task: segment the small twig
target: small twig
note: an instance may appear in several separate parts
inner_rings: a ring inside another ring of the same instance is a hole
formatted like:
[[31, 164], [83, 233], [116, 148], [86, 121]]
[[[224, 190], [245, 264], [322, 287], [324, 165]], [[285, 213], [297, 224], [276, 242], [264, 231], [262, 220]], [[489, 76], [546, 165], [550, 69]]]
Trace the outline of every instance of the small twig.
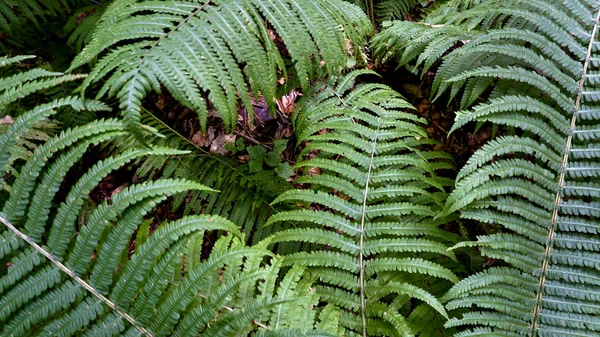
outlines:
[[265, 144], [261, 143], [253, 138], [242, 133], [237, 131], [235, 131], [235, 135], [240, 136], [245, 139], [257, 145], [260, 145], [269, 149], [270, 151], [273, 148]]
[[55, 259], [52, 255], [11, 224], [7, 219], [0, 215], [0, 220], [5, 226], [31, 246], [38, 252], [43, 255], [62, 271], [75, 280], [75, 282], [87, 290], [116, 312], [131, 324], [139, 331], [146, 336], [153, 337], [153, 334], [140, 325], [133, 317], [117, 308], [117, 305], [101, 294], [96, 289], [79, 277], [67, 267], [59, 261]]

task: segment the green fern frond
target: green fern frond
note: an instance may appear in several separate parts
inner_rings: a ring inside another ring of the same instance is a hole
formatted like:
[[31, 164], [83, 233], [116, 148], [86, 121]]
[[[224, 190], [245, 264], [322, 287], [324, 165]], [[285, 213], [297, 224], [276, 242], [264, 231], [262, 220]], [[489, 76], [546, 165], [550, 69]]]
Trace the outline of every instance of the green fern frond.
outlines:
[[[371, 27], [359, 8], [341, 1], [274, 1], [268, 2], [244, 0], [219, 3], [208, 2], [195, 4], [184, 1], [171, 1], [159, 4], [152, 1], [122, 1], [112, 2], [106, 9], [90, 42], [74, 61], [70, 69], [74, 69], [92, 61], [95, 57], [102, 56], [83, 85], [84, 89], [108, 76], [98, 96], [107, 94], [118, 98], [125, 121], [132, 126], [140, 125], [141, 101], [149, 91], [159, 91], [162, 84], [180, 103], [198, 112], [202, 128], [206, 126], [209, 106], [217, 109], [227, 128], [232, 128], [237, 120], [239, 98], [247, 111], [252, 111], [251, 98], [261, 94], [274, 112], [277, 82], [282, 75], [286, 80], [288, 71], [293, 71], [305, 90], [308, 86], [308, 82], [319, 75], [340, 73], [348, 61], [348, 47], [360, 48]], [[272, 33], [282, 38], [293, 63], [293, 70], [285, 68], [282, 54], [272, 40]]]
[[[447, 252], [447, 240], [433, 234], [438, 229], [432, 219], [441, 212], [447, 180], [436, 176], [434, 167], [428, 161], [447, 160], [447, 156], [423, 150], [426, 134], [420, 125], [424, 122], [413, 115], [399, 110], [411, 107], [400, 95], [383, 85], [361, 84], [353, 88], [355, 78], [366, 71], [350, 73], [336, 82], [316, 84], [297, 105], [299, 109], [293, 120], [299, 136], [298, 142], [308, 141], [301, 154], [315, 158], [298, 161], [296, 169], [318, 168], [318, 174], [305, 174], [296, 181], [311, 185], [309, 189], [297, 189], [282, 193], [275, 200], [276, 204], [294, 203], [298, 209], [275, 214], [268, 220], [267, 225], [290, 220], [298, 227], [278, 232], [267, 239], [269, 243], [301, 242], [309, 245], [309, 252], [297, 252], [285, 256], [284, 265], [299, 265], [309, 267], [323, 284], [317, 288], [323, 301], [342, 307], [346, 318], [340, 320], [340, 324], [353, 333], [365, 335], [409, 335], [414, 332], [404, 319], [410, 312], [411, 304], [401, 308], [393, 306], [395, 296], [415, 299], [432, 305], [441, 315], [446, 316], [445, 310], [437, 298], [429, 292], [423, 280], [436, 278], [447, 286], [458, 281], [455, 275], [443, 265], [421, 257], [445, 256], [449, 260], [455, 257]], [[405, 225], [406, 231], [396, 230]]]
[[[313, 307], [319, 300], [312, 287], [313, 279], [300, 265], [282, 271], [280, 258], [261, 246], [249, 247], [238, 226], [225, 218], [213, 215], [191, 215], [155, 226], [151, 235], [147, 218], [150, 211], [169, 196], [194, 190], [210, 193], [219, 193], [199, 183], [185, 179], [169, 178], [141, 182], [124, 188], [92, 210], [84, 203], [92, 190], [113, 171], [132, 161], [147, 156], [184, 155], [190, 152], [157, 146], [141, 149], [116, 150], [114, 154], [98, 162], [80, 176], [76, 172], [67, 178], [89, 147], [128, 135], [121, 120], [107, 119], [67, 129], [52, 137], [39, 139], [39, 144], [23, 165], [12, 167], [16, 174], [9, 177], [10, 193], [2, 202], [0, 216], [2, 243], [0, 247], [2, 267], [0, 279], [0, 335], [27, 336], [32, 333], [48, 336], [168, 336], [195, 336], [203, 333], [213, 336], [234, 336], [256, 332], [263, 329], [301, 334], [332, 329], [324, 326]], [[69, 105], [77, 109], [106, 107], [99, 102], [68, 97], [35, 108], [16, 117], [0, 138], [3, 177], [13, 149], [35, 124], [57, 112], [55, 108]], [[14, 95], [26, 95], [28, 84], [36, 79], [11, 77], [11, 83], [23, 82], [22, 91]], [[220, 233], [215, 243], [213, 233]]]
[[[595, 1], [573, 1], [557, 2], [513, 0], [503, 1], [485, 0], [466, 7], [456, 15], [441, 11], [426, 20], [432, 24], [418, 26], [411, 23], [394, 23], [389, 33], [376, 42], [381, 54], [399, 52], [401, 44], [393, 40], [400, 26], [417, 26], [398, 40], [404, 39], [419, 29], [439, 37], [437, 42], [446, 41], [446, 55], [428, 51], [435, 47], [433, 38], [416, 48], [422, 52], [415, 65], [439, 63], [434, 83], [435, 97], [449, 88], [452, 98], [462, 92], [461, 110], [457, 114], [453, 132], [472, 121], [507, 126], [508, 135], [492, 140], [475, 153], [458, 175], [455, 190], [448, 199], [448, 212], [460, 210], [463, 217], [501, 226], [502, 232], [479, 236], [477, 242], [457, 244], [454, 249], [477, 246], [486, 257], [505, 261], [507, 267], [489, 269], [459, 282], [446, 295], [447, 309], [461, 311], [462, 315], [449, 321], [447, 327], [473, 326], [456, 336], [498, 335], [507, 336], [597, 336], [600, 332], [598, 308], [600, 304], [598, 276], [600, 249], [594, 236], [598, 223], [598, 185], [597, 118], [598, 84], [596, 80], [599, 3]], [[480, 95], [488, 100], [468, 110]], [[415, 59], [417, 52], [401, 60], [406, 63]], [[510, 135], [511, 128], [517, 129], [517, 135]]]
[[371, 0], [367, 1], [359, 0], [345, 0], [362, 8], [365, 13], [367, 14], [373, 25], [380, 25], [387, 20], [398, 19], [400, 20], [405, 19], [418, 4], [424, 6], [427, 2], [415, 0]]

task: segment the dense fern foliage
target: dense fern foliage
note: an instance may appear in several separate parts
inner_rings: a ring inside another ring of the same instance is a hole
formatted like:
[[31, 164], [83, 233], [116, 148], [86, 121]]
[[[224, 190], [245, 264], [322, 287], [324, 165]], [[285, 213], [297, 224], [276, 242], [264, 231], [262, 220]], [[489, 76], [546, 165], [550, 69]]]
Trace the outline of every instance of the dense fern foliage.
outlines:
[[77, 6], [77, 9], [71, 14], [64, 27], [64, 30], [68, 35], [67, 45], [75, 47], [76, 51], [80, 52], [85, 44], [89, 43], [96, 27], [110, 0], [100, 2], [87, 2], [82, 6]]
[[[67, 182], [65, 177], [90, 147], [127, 134], [123, 121], [113, 119], [98, 120], [86, 125], [65, 130], [39, 145], [23, 163], [15, 146], [33, 125], [57, 112], [60, 106], [70, 106], [75, 109], [106, 109], [104, 104], [94, 101], [85, 101], [78, 97], [65, 97], [20, 114], [0, 137], [0, 172], [5, 172], [9, 162], [17, 173], [8, 175], [9, 194], [2, 193], [0, 219], [2, 226], [0, 252], [2, 271], [0, 275], [0, 335], [5, 336], [141, 336], [195, 336], [201, 333], [211, 336], [236, 336], [260, 329], [276, 329], [282, 334], [301, 334], [315, 327], [336, 332], [326, 322], [311, 324], [320, 320], [309, 307], [319, 299], [311, 290], [311, 278], [303, 278], [304, 267], [296, 266], [280, 273], [280, 259], [262, 247], [246, 247], [244, 236], [235, 224], [219, 216], [193, 215], [151, 227], [151, 219], [144, 221], [150, 211], [168, 196], [192, 190], [214, 191], [203, 185], [185, 179], [162, 179], [129, 185], [96, 207], [86, 205], [85, 200], [98, 183], [113, 171], [138, 158], [157, 155], [181, 155], [187, 152], [163, 147], [125, 150], [97, 162], [79, 177], [71, 175]], [[34, 69], [2, 80], [4, 87], [3, 102], [13, 101], [29, 92], [77, 77], [52, 74]], [[204, 236], [215, 231], [220, 233], [216, 242]], [[4, 66], [24, 58], [0, 59]]]
[[[596, 0], [165, 0], [0, 0], [0, 51], [0, 104], [0, 336], [522, 336], [600, 336], [600, 306], [600, 1]], [[278, 138], [248, 126], [262, 101], [271, 111]], [[236, 143], [214, 145], [231, 156], [214, 154], [200, 147], [212, 129], [226, 140], [238, 136]], [[385, 82], [414, 94], [416, 110], [393, 88], [380, 84], [372, 70], [381, 64]], [[403, 81], [407, 73], [391, 72], [388, 61], [423, 76], [418, 89]], [[154, 116], [150, 91], [169, 93], [156, 101], [175, 103]], [[467, 142], [455, 158], [440, 149], [454, 150], [463, 135]], [[453, 134], [445, 144], [433, 141], [448, 130]], [[23, 51], [41, 51], [42, 57], [16, 56]], [[441, 119], [450, 115], [455, 110], [453, 127]], [[445, 112], [433, 100], [450, 102]], [[188, 108], [199, 115], [189, 119]]]
[[395, 19], [403, 19], [404, 15], [408, 15], [412, 8], [419, 3], [423, 3], [423, 1], [413, 0], [346, 0], [361, 7], [369, 17], [372, 22], [379, 24], [385, 21]]
[[433, 85], [438, 94], [450, 87], [452, 96], [463, 90], [461, 104], [465, 109], [484, 93], [487, 97], [486, 102], [456, 113], [455, 130], [473, 121], [494, 123], [519, 130], [495, 139], [476, 152], [457, 177], [456, 188], [448, 200], [449, 211], [461, 210], [463, 217], [499, 225], [507, 230], [479, 237], [477, 242], [459, 244], [455, 248], [477, 245], [485, 256], [505, 261], [508, 266], [492, 268], [459, 282], [446, 296], [448, 309], [469, 308], [475, 305], [476, 309], [448, 322], [447, 326], [475, 325], [474, 329], [463, 332], [459, 336], [596, 336], [600, 334], [600, 278], [600, 247], [597, 240], [600, 227], [598, 149], [599, 134], [598, 129], [598, 25], [600, 5], [597, 1], [572, 1], [556, 2], [511, 0], [507, 1], [484, 1], [461, 12], [431, 16], [426, 24], [393, 23], [387, 32], [377, 38], [375, 44], [382, 55], [391, 49], [402, 65], [417, 57], [416, 65], [428, 70], [451, 46], [463, 45], [443, 56]]
[[[308, 142], [300, 154], [308, 156], [295, 166], [306, 173], [295, 181], [311, 187], [284, 192], [276, 199], [276, 203], [292, 202], [304, 206], [273, 215], [268, 222], [291, 221], [296, 227], [274, 234], [268, 241], [282, 243], [290, 241], [313, 244], [309, 251], [291, 253], [283, 260], [286, 265], [310, 266], [322, 283], [316, 289], [325, 301], [345, 309], [339, 323], [348, 330], [344, 335], [401, 336], [413, 334], [424, 326], [418, 317], [414, 323], [409, 316], [414, 308], [417, 313], [428, 310], [418, 304], [425, 303], [446, 318], [446, 311], [432, 292], [438, 293], [459, 279], [443, 264], [455, 258], [453, 252], [448, 252], [446, 243], [454, 241], [453, 235], [438, 229], [444, 219], [434, 219], [441, 211], [445, 196], [445, 188], [453, 181], [436, 176], [436, 171], [453, 168], [445, 153], [420, 150], [431, 142], [421, 125], [423, 120], [402, 110], [411, 107], [399, 94], [382, 85], [362, 84], [353, 89], [355, 77], [366, 71], [356, 71], [336, 81], [316, 85], [306, 94], [294, 119], [299, 142]], [[429, 328], [435, 331], [436, 325], [432, 321]]]
[[45, 18], [46, 16], [55, 15], [62, 12], [64, 8], [69, 8], [73, 1], [67, 0], [49, 0], [45, 1], [37, 0], [22, 1], [18, 0], [2, 0], [0, 3], [0, 32], [11, 32], [11, 26], [18, 24], [23, 18], [36, 25], [40, 25], [40, 20]]
[[[252, 97], [257, 99], [260, 92], [274, 112], [277, 81], [300, 83], [305, 90], [309, 81], [319, 74], [336, 74], [345, 68], [351, 56], [359, 54], [365, 37], [371, 30], [371, 25], [360, 9], [341, 0], [329, 1], [272, 1], [232, 0], [219, 2], [203, 1], [168, 1], [159, 3], [148, 1], [117, 0], [111, 3], [102, 16], [91, 41], [72, 63], [72, 70], [101, 57], [84, 84], [84, 89], [94, 82], [104, 81], [98, 97], [107, 94], [118, 98], [126, 122], [130, 125], [139, 125], [142, 100], [150, 90], [159, 91], [162, 84], [182, 104], [198, 112], [201, 124], [205, 126], [209, 108], [215, 107], [227, 127], [232, 128], [237, 120], [239, 98], [248, 112], [252, 110]], [[281, 38], [290, 59], [284, 56], [273, 40]], [[350, 56], [348, 49], [354, 50]]]
[[[61, 36], [60, 28], [63, 24], [63, 20], [73, 14], [73, 10], [83, 4], [87, 4], [90, 2], [86, 0], [0, 0], [0, 53], [11, 55], [21, 52], [32, 53], [32, 49], [38, 50], [39, 46], [35, 44], [37, 40], [45, 45], [42, 51], [52, 53], [56, 45], [52, 39]], [[67, 48], [61, 48], [60, 52], [52, 56], [60, 59], [62, 55], [55, 55], [61, 53], [68, 53]], [[62, 64], [60, 69], [66, 69], [67, 64]], [[72, 18], [77, 21], [77, 14]], [[56, 62], [53, 58], [52, 63]]]
[[[222, 155], [211, 153], [197, 146], [150, 114], [144, 114], [142, 118], [143, 122], [159, 131], [164, 136], [151, 139], [151, 144], [166, 146], [190, 151], [189, 155], [163, 156], [141, 159], [136, 173], [141, 177], [154, 178], [158, 176], [165, 178], [185, 178], [199, 181], [220, 191], [219, 193], [193, 192], [189, 195], [181, 194], [173, 199], [173, 209], [183, 208], [183, 215], [205, 213], [219, 215], [228, 219], [237, 225], [244, 234], [249, 243], [256, 243], [277, 230], [280, 226], [263, 226], [271, 214], [276, 213], [276, 208], [270, 204], [280, 193], [293, 188], [291, 184], [271, 170], [266, 170], [258, 172], [250, 172], [249, 165], [245, 164], [240, 165], [237, 161]], [[129, 139], [125, 142], [131, 141], [135, 144], [135, 140]]]

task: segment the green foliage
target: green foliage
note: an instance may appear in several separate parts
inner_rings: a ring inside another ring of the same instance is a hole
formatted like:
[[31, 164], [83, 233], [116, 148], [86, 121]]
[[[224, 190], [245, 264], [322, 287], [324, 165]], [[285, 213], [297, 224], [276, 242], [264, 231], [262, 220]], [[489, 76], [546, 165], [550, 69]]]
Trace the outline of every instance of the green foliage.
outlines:
[[18, 25], [23, 18], [37, 26], [39, 26], [41, 22], [45, 17], [53, 15], [63, 12], [64, 8], [69, 8], [72, 1], [66, 0], [0, 0], [0, 32], [11, 33], [11, 26]]
[[255, 173], [263, 171], [264, 164], [273, 169], [281, 179], [287, 179], [295, 173], [289, 164], [289, 163], [281, 161], [281, 155], [286, 148], [289, 140], [283, 139], [273, 141], [273, 149], [267, 152], [265, 148], [261, 146], [252, 146], [247, 148], [249, 159], [249, 168], [251, 173]]
[[417, 4], [426, 5], [428, 1], [410, 0], [346, 0], [361, 7], [369, 17], [372, 22], [380, 24], [385, 21], [395, 19], [403, 19], [405, 14], [408, 14]]
[[[0, 0], [0, 53], [11, 55], [26, 53], [52, 54], [49, 62], [54, 64], [57, 69], [65, 70], [71, 59], [70, 50], [58, 41], [62, 35], [61, 29], [67, 17], [76, 9], [84, 4], [89, 4], [90, 0]], [[72, 19], [77, 20], [76, 15]]]
[[[189, 155], [166, 156], [147, 158], [140, 161], [136, 174], [143, 178], [154, 178], [158, 177], [195, 180], [218, 190], [220, 193], [213, 193], [199, 192], [175, 196], [173, 200], [174, 211], [183, 208], [182, 213], [186, 215], [202, 212], [226, 217], [241, 229], [249, 243], [255, 243], [267, 237], [275, 228], [266, 228], [262, 226], [269, 216], [277, 210], [270, 204], [279, 193], [292, 188], [290, 184], [282, 178], [278, 177], [273, 170], [252, 171], [249, 165], [241, 165], [236, 161], [221, 155], [210, 153], [192, 143], [149, 113], [143, 115], [142, 121], [158, 131], [165, 136], [150, 138], [152, 144], [191, 151]], [[119, 144], [137, 144], [135, 139], [129, 138]]]
[[[106, 109], [105, 105], [96, 101], [85, 101], [78, 97], [67, 97], [37, 107], [17, 116], [0, 138], [0, 171], [4, 177], [9, 162], [17, 174], [8, 174], [9, 194], [1, 197], [0, 282], [0, 335], [23, 336], [113, 336], [117, 335], [134, 336], [195, 336], [202, 333], [211, 336], [236, 336], [264, 329], [299, 335], [319, 327], [325, 335], [329, 329], [310, 307], [319, 299], [311, 289], [312, 278], [304, 276], [304, 267], [296, 266], [281, 271], [281, 259], [260, 246], [246, 247], [244, 235], [234, 223], [222, 217], [211, 215], [192, 215], [154, 226], [150, 235], [149, 221], [142, 221], [158, 204], [169, 196], [190, 191], [217, 192], [191, 180], [166, 178], [129, 185], [91, 210], [84, 203], [91, 191], [113, 171], [137, 159], [148, 156], [183, 155], [189, 152], [159, 146], [119, 151], [93, 165], [80, 176], [74, 168], [89, 147], [127, 135], [123, 121], [115, 119], [98, 120], [86, 125], [67, 129], [44, 141], [24, 160], [15, 155], [21, 137], [28, 134], [32, 126], [56, 113], [57, 107], [68, 105], [75, 109]], [[3, 86], [13, 89], [12, 97], [22, 97], [35, 89], [50, 87], [59, 79], [66, 80], [63, 75], [43, 73], [44, 78], [37, 78], [32, 70], [3, 80]], [[24, 58], [0, 59], [3, 65], [17, 62]]]
[[[597, 238], [600, 227], [598, 164], [600, 160], [598, 122], [598, 27], [600, 4], [596, 1], [487, 1], [472, 4], [459, 13], [441, 10], [427, 19], [427, 24], [394, 23], [373, 42], [379, 55], [395, 54], [401, 65], [415, 60], [414, 65], [427, 72], [441, 57], [433, 88], [436, 97], [449, 88], [451, 98], [462, 92], [461, 107], [466, 110], [457, 111], [453, 132], [471, 122], [489, 122], [519, 130], [516, 134], [503, 136], [491, 141], [475, 153], [458, 175], [455, 189], [448, 200], [448, 211], [460, 210], [463, 217], [501, 226], [503, 231], [479, 237], [477, 243], [461, 243], [453, 249], [477, 245], [484, 256], [504, 261], [506, 266], [492, 268], [459, 282], [445, 296], [448, 310], [467, 308], [468, 312], [447, 322], [447, 326], [476, 326], [457, 336], [493, 335], [512, 336], [596, 336], [600, 334], [599, 293], [600, 248]], [[466, 111], [483, 94], [487, 100]]]
[[[71, 64], [72, 70], [101, 57], [82, 86], [85, 91], [92, 82], [103, 82], [98, 98], [106, 95], [118, 98], [125, 121], [131, 126], [138, 126], [140, 119], [142, 100], [150, 90], [159, 92], [162, 84], [182, 104], [197, 112], [202, 126], [205, 127], [209, 107], [215, 107], [228, 128], [232, 128], [237, 120], [239, 98], [248, 112], [252, 110], [251, 98], [262, 94], [273, 112], [278, 80], [293, 74], [305, 90], [310, 80], [319, 75], [340, 73], [349, 61], [348, 50], [352, 45], [355, 54], [359, 53], [365, 37], [372, 29], [361, 10], [340, 0], [296, 1], [276, 1], [232, 0], [220, 2], [180, 1], [175, 0], [158, 3], [151, 1], [119, 0], [111, 3], [106, 9], [97, 25], [93, 38]], [[292, 64], [289, 70], [281, 51], [272, 40], [276, 37], [282, 39]]]
[[[49, 40], [48, 58], [35, 60], [47, 69], [32, 68], [32, 56], [0, 57], [0, 321], [0, 335], [21, 336], [447, 336], [598, 336], [600, 332], [600, 211], [599, 34], [600, 4], [597, 0], [453, 0], [430, 2], [411, 0], [352, 1], [367, 11], [342, 0], [168, 0], [117, 0], [98, 3], [85, 0], [0, 0], [0, 44], [11, 55], [31, 43], [26, 36]], [[228, 131], [237, 124], [239, 110], [253, 111], [252, 104], [262, 96], [274, 114], [278, 96], [300, 86], [303, 98], [294, 105], [292, 119], [299, 155], [293, 168], [280, 160], [288, 140], [273, 141], [273, 149], [236, 142], [227, 146], [232, 152], [248, 152], [248, 164], [205, 151], [144, 109], [148, 92], [167, 90], [178, 102], [197, 112], [203, 129], [210, 111], [219, 113]], [[340, 77], [346, 68], [366, 63], [365, 40], [381, 20], [400, 19], [418, 3], [427, 8], [422, 22], [388, 21], [370, 44], [378, 64], [392, 60], [416, 73], [433, 74], [431, 99], [447, 99], [460, 107], [450, 132], [490, 124], [497, 136], [479, 149], [453, 179], [453, 157], [434, 149], [441, 144], [429, 139], [423, 122], [398, 93], [383, 85], [356, 82], [356, 77], [374, 73], [360, 69]], [[110, 177], [133, 167], [136, 174], [104, 201], [92, 196]], [[89, 66], [90, 76], [52, 72], [71, 57], [63, 42], [79, 52], [68, 71]], [[454, 232], [455, 212], [468, 221], [459, 223], [461, 234], [480, 233], [476, 242], [462, 242]], [[460, 281], [468, 263], [494, 265]], [[46, 38], [66, 22], [64, 42]], [[113, 103], [125, 120], [97, 117], [111, 115]], [[463, 251], [482, 259], [464, 263]], [[161, 221], [166, 199], [173, 208]], [[73, 82], [85, 79], [73, 97]], [[479, 228], [463, 228], [478, 222]]]
[[311, 188], [291, 190], [281, 194], [274, 203], [292, 203], [305, 206], [273, 215], [266, 224], [288, 221], [295, 223], [293, 228], [278, 232], [267, 240], [271, 243], [304, 242], [311, 248], [298, 252], [291, 252], [284, 258], [284, 265], [307, 266], [318, 276], [321, 283], [317, 288], [324, 301], [345, 309], [339, 324], [348, 330], [346, 334], [398, 336], [411, 335], [421, 329], [424, 322], [409, 321], [409, 315], [421, 302], [431, 306], [442, 316], [447, 317], [445, 309], [431, 291], [440, 292], [436, 287], [448, 287], [459, 279], [445, 266], [456, 257], [447, 248], [446, 243], [455, 242], [454, 236], [437, 228], [445, 219], [433, 219], [441, 212], [446, 188], [453, 181], [436, 176], [436, 171], [453, 168], [450, 158], [445, 153], [423, 150], [431, 142], [422, 126], [424, 120], [401, 110], [412, 108], [400, 95], [383, 85], [361, 84], [353, 88], [356, 77], [369, 71], [355, 71], [335, 82], [315, 84], [298, 104], [298, 112], [293, 119], [299, 142], [308, 142], [299, 156], [310, 155], [295, 165], [295, 169], [304, 169], [304, 174], [295, 181]]
[[65, 25], [64, 29], [68, 34], [67, 44], [70, 46], [74, 46], [77, 52], [80, 52], [85, 44], [89, 43], [92, 37], [94, 31], [107, 6], [108, 0], [103, 4], [100, 2], [85, 3], [87, 5], [78, 7], [69, 18]]

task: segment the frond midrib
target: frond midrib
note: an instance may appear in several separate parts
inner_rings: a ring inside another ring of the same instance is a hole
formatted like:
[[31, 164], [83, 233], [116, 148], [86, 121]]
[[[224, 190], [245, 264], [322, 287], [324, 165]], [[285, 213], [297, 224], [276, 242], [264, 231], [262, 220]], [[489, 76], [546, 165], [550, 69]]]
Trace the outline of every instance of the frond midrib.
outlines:
[[558, 217], [560, 206], [563, 200], [561, 192], [564, 186], [569, 158], [569, 153], [572, 145], [573, 133], [575, 129], [582, 96], [582, 91], [584, 87], [587, 73], [589, 66], [593, 50], [593, 46], [596, 40], [596, 36], [600, 19], [600, 8], [596, 15], [583, 65], [582, 75], [579, 82], [578, 89], [574, 104], [572, 117], [570, 122], [569, 133], [566, 139], [564, 150], [564, 155], [562, 160], [554, 203], [554, 210], [552, 211], [550, 228], [547, 236], [545, 253], [541, 268], [541, 273], [539, 281], [539, 288], [536, 295], [536, 303], [533, 312], [533, 320], [531, 326], [531, 336], [535, 337], [541, 309], [543, 292], [546, 276], [555, 238], [555, 229]]

